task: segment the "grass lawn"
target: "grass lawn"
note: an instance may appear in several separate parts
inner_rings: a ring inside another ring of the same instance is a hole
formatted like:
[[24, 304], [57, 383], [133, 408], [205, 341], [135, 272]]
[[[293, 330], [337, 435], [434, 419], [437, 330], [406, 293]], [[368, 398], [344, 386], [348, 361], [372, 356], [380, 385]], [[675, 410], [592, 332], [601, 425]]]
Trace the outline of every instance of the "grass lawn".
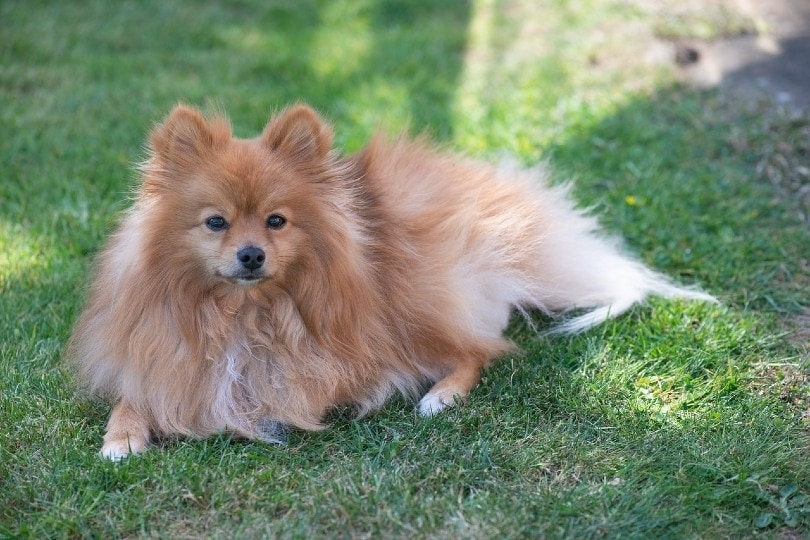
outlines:
[[[472, 537], [802, 537], [810, 535], [810, 217], [807, 194], [810, 159], [810, 119], [763, 103], [745, 103], [679, 86], [656, 34], [674, 38], [694, 28], [739, 31], [748, 24], [721, 10], [680, 11], [677, 20], [665, 16], [674, 0], [477, 1], [389, 0], [246, 0], [224, 3], [144, 0], [140, 2], [3, 0], [0, 11], [0, 537]], [[92, 259], [127, 202], [146, 132], [179, 100], [210, 109], [225, 108], [240, 136], [255, 135], [273, 110], [300, 99], [314, 105], [335, 122], [338, 146], [356, 151], [376, 128], [422, 132], [472, 155], [494, 158], [507, 151], [528, 164], [547, 158], [560, 179], [575, 178], [577, 199], [588, 205], [647, 262], [686, 283], [699, 283], [722, 300], [720, 306], [657, 300], [573, 339], [541, 337], [517, 319], [508, 332], [523, 350], [496, 363], [463, 406], [432, 419], [417, 418], [411, 403], [396, 399], [376, 415], [358, 421], [336, 412], [330, 431], [295, 434], [281, 447], [217, 437], [202, 441], [164, 441], [160, 448], [115, 466], [96, 456], [110, 405], [77, 398], [60, 356], [82, 301]]]

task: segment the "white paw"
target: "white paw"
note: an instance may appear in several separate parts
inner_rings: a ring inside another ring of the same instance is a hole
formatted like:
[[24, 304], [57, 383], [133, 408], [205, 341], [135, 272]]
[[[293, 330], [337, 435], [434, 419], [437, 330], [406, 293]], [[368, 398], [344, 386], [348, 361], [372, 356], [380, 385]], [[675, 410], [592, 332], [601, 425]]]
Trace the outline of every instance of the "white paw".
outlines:
[[427, 393], [420, 401], [418, 405], [418, 410], [419, 414], [426, 417], [430, 417], [438, 413], [447, 408], [455, 405], [457, 394], [449, 395], [443, 395], [440, 393]]
[[146, 444], [140, 444], [136, 441], [119, 439], [104, 443], [100, 452], [100, 455], [105, 458], [117, 462], [121, 461], [124, 458], [141, 452], [146, 448]]

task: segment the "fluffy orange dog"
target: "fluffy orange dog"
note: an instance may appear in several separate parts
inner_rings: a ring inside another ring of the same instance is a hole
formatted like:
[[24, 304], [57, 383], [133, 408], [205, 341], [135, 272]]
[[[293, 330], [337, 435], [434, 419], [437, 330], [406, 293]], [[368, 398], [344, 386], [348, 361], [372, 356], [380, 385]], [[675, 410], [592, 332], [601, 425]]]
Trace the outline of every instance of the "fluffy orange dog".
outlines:
[[617, 315], [650, 294], [710, 299], [706, 294], [678, 287], [619, 251], [615, 242], [599, 236], [595, 221], [574, 208], [564, 188], [545, 186], [541, 172], [485, 164], [434, 150], [421, 142], [376, 138], [360, 153], [343, 158], [331, 150], [332, 131], [308, 106], [294, 106], [273, 119], [257, 139], [234, 139], [228, 121], [219, 117], [208, 120], [191, 107], [179, 106], [151, 133], [149, 158], [142, 168], [142, 182], [136, 201], [103, 252], [86, 309], [76, 325], [69, 352], [89, 390], [115, 400], [101, 453], [113, 460], [146, 449], [152, 436], [179, 435], [201, 437], [226, 430], [248, 438], [273, 439], [271, 426], [281, 424], [311, 430], [321, 428], [325, 412], [340, 404], [354, 404], [361, 414], [378, 408], [396, 390], [410, 396], [430, 387], [417, 406], [423, 415], [435, 414], [469, 392], [487, 364], [511, 346], [501, 335], [513, 310], [538, 309], [551, 315], [583, 307], [591, 310], [558, 326], [560, 331], [579, 331]]

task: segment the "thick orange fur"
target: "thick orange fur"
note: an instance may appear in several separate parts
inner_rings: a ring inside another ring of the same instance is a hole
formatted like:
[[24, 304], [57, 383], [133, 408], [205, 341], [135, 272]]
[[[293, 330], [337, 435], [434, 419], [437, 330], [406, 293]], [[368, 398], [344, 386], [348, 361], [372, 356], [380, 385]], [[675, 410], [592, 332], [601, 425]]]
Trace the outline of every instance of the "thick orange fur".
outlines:
[[[578, 331], [622, 311], [648, 294], [709, 298], [704, 294], [679, 288], [629, 258], [597, 234], [595, 222], [572, 207], [564, 188], [546, 187], [536, 173], [488, 165], [434, 150], [421, 141], [375, 139], [357, 155], [341, 157], [331, 150], [332, 130], [307, 106], [292, 107], [273, 119], [257, 139], [235, 139], [225, 118], [206, 119], [194, 109], [180, 105], [152, 132], [137, 199], [101, 255], [86, 308], [77, 324], [68, 350], [82, 382], [92, 391], [116, 402], [101, 452], [114, 459], [146, 448], [152, 435], [203, 436], [226, 430], [251, 438], [268, 439], [267, 421], [318, 430], [328, 409], [350, 403], [364, 413], [379, 407], [395, 391], [411, 396], [436, 383], [419, 404], [422, 414], [433, 414], [467, 393], [478, 382], [480, 370], [512, 345], [501, 336], [513, 308], [536, 308], [552, 313], [587, 307], [597, 308], [563, 328]], [[240, 258], [247, 246], [264, 257], [259, 269], [248, 269]], [[212, 228], [211, 216], [221, 217], [228, 227]], [[283, 227], [270, 226], [269, 216], [283, 216]]]

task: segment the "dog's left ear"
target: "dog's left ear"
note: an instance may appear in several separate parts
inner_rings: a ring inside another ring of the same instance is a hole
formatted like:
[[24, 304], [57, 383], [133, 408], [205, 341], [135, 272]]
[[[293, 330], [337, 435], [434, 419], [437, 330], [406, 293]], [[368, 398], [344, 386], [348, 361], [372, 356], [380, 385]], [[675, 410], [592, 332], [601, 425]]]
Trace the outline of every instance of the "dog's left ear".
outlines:
[[282, 153], [298, 161], [304, 161], [323, 158], [330, 150], [333, 139], [333, 134], [329, 125], [325, 123], [313, 109], [305, 105], [297, 105], [287, 109], [270, 121], [262, 133], [261, 140], [272, 151]]

